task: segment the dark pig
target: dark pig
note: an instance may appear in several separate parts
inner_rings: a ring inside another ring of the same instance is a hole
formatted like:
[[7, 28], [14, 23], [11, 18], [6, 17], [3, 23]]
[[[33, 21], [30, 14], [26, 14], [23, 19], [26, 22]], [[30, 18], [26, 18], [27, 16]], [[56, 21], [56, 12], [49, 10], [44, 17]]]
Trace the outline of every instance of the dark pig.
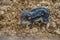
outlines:
[[[20, 20], [19, 24], [22, 25], [23, 23], [27, 23], [27, 27], [28, 26], [32, 26], [33, 22], [38, 21], [40, 21], [44, 23], [44, 24], [48, 24], [49, 20], [48, 20], [50, 13], [48, 9], [43, 7], [34, 7], [36, 8], [32, 8], [31, 10], [27, 10], [21, 11], [23, 10], [19, 9], [20, 16]], [[24, 21], [26, 22], [23, 22]], [[27, 21], [28, 21], [29, 22], [27, 22]]]

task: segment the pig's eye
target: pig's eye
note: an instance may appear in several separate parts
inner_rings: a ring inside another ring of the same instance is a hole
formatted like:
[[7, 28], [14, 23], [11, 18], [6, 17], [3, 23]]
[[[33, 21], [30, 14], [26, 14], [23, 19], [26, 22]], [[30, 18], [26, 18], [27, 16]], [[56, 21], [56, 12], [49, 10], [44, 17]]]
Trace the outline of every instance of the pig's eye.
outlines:
[[30, 16], [29, 17], [27, 14], [26, 19], [29, 19]]

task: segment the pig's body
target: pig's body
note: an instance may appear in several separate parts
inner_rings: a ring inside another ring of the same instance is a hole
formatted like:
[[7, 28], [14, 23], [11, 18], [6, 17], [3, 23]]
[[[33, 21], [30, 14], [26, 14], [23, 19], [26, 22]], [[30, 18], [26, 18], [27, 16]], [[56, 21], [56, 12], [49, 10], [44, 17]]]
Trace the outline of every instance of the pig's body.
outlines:
[[38, 8], [33, 8], [30, 10], [28, 11], [27, 9], [27, 12], [25, 12], [21, 13], [21, 22], [22, 24], [22, 20], [27, 19], [28, 23], [26, 24], [30, 26], [32, 25], [34, 21], [43, 21], [43, 23], [47, 24], [48, 23], [48, 19], [49, 15], [50, 14], [48, 9], [41, 7], [36, 7]]

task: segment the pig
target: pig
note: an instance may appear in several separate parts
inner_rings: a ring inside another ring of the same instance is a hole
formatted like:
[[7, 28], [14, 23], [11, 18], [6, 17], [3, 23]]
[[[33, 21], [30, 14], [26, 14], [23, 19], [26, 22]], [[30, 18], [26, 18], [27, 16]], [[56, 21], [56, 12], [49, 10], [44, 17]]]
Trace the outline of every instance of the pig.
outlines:
[[36, 8], [32, 8], [29, 10], [21, 10], [20, 8], [18, 9], [20, 14], [20, 18], [19, 25], [22, 25], [24, 22], [23, 21], [25, 21], [25, 23], [27, 23], [28, 28], [30, 26], [31, 27], [34, 22], [40, 21], [45, 24], [48, 24], [49, 22], [48, 17], [49, 19], [50, 12], [47, 8], [41, 7], [34, 7]]

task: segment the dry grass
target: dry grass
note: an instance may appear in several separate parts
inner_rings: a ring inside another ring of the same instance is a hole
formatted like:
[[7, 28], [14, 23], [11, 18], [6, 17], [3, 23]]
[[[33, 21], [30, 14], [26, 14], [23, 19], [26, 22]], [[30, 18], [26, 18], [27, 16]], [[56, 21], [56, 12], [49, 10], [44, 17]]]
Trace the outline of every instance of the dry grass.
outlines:
[[[52, 33], [60, 34], [60, 14], [59, 13], [60, 13], [60, 3], [59, 3], [60, 1], [59, 0], [54, 0], [54, 1], [53, 0], [45, 0], [45, 1], [41, 1], [41, 0], [29, 0], [29, 1], [28, 0], [0, 0], [0, 34], [8, 34], [8, 35], [20, 35], [24, 33], [24, 34], [35, 34], [40, 32], [46, 32], [47, 31]], [[49, 18], [50, 25], [48, 30], [44, 30], [45, 25], [43, 24], [41, 25], [41, 23], [38, 23], [37, 22], [35, 24], [33, 24], [33, 28], [32, 29], [27, 28], [26, 25], [23, 25], [23, 27], [20, 26], [19, 25], [17, 25], [17, 23], [19, 19], [19, 12], [18, 12], [18, 8], [24, 9], [23, 10], [31, 9], [32, 8], [37, 6], [42, 6], [48, 8], [50, 10], [50, 13], [51, 14]], [[56, 12], [56, 10], [59, 10]], [[42, 30], [41, 28], [43, 28]], [[57, 13], [58, 12], [58, 13]]]

